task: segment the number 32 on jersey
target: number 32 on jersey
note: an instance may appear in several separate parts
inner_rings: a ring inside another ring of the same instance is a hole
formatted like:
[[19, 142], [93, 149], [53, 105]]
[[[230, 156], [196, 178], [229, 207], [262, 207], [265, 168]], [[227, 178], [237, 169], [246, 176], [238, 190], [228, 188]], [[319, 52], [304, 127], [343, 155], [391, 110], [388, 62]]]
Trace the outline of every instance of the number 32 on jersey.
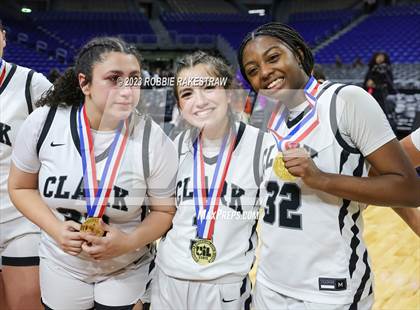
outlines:
[[276, 217], [276, 212], [279, 212], [279, 221], [278, 226], [293, 229], [302, 229], [302, 214], [295, 212], [301, 207], [301, 191], [296, 183], [284, 183], [280, 190], [280, 188], [278, 183], [274, 181], [269, 181], [266, 186], [268, 197], [265, 209], [265, 214], [263, 218], [264, 222], [271, 224], [274, 224]]

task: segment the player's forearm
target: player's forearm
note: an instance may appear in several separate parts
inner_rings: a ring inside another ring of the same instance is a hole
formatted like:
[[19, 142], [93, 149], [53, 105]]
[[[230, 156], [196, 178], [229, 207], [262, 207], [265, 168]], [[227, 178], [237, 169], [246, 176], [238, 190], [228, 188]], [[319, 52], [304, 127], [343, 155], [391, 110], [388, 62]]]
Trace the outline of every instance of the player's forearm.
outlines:
[[362, 178], [335, 174], [323, 173], [318, 183], [317, 189], [319, 189], [330, 194], [350, 200], [382, 206], [382, 205], [410, 207], [416, 207], [420, 205], [420, 180], [414, 177], [391, 174], [376, 176], [377, 177]]
[[11, 200], [18, 210], [28, 219], [50, 235], [53, 236], [57, 229], [60, 224], [60, 222], [44, 202], [43, 202], [38, 190], [34, 189], [18, 189], [9, 187], [9, 193]]
[[138, 227], [136, 230], [130, 233], [127, 241], [129, 250], [135, 250], [145, 246], [156, 240], [169, 230], [172, 223], [173, 216], [174, 216], [173, 212], [157, 211], [151, 211], [151, 212]]
[[420, 237], [420, 209], [418, 208], [393, 208], [393, 209], [407, 224], [413, 231], [414, 232]]

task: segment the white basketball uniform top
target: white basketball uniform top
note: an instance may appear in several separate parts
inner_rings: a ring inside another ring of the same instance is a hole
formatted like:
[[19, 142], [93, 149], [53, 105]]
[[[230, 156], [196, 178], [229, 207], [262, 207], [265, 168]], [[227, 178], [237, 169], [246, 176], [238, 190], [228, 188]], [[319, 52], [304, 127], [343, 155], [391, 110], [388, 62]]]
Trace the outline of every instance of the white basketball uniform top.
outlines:
[[[30, 173], [39, 173], [39, 191], [43, 200], [58, 218], [83, 222], [86, 215], [86, 205], [84, 197], [82, 161], [79, 151], [79, 139], [77, 125], [77, 107], [69, 108], [58, 108], [51, 126], [37, 154], [37, 142], [40, 138], [41, 132], [49, 111], [49, 107], [43, 107], [34, 111], [23, 124], [18, 136], [19, 142], [15, 147], [12, 157], [13, 162], [20, 170]], [[177, 156], [174, 144], [163, 132], [158, 125], [152, 122], [150, 134], [149, 151], [150, 175], [146, 184], [143, 172], [142, 149], [145, 122], [143, 117], [136, 117], [136, 123], [128, 141], [103, 219], [124, 232], [128, 233], [134, 230], [144, 218], [147, 210], [142, 205], [146, 190], [148, 195], [157, 198], [164, 198], [173, 196], [175, 189], [176, 162]], [[149, 247], [144, 247], [137, 250], [112, 259], [100, 261], [91, 261], [83, 251], [77, 258], [62, 251], [50, 236], [42, 231], [40, 250], [40, 257], [44, 257], [65, 268], [81, 278], [92, 276], [105, 276], [143, 258], [147, 260], [150, 256]], [[114, 132], [94, 132], [94, 144], [96, 160], [97, 177], [100, 178], [108, 155], [108, 150], [114, 136]]]
[[[8, 63], [3, 60], [6, 70], [3, 82], [0, 87], [0, 224], [23, 216], [10, 202], [7, 186], [12, 150], [20, 126], [34, 108], [34, 104], [41, 96], [45, 91], [51, 87], [51, 83], [40, 73], [33, 73], [32, 79], [29, 84], [28, 79], [30, 69]], [[26, 96], [30, 96], [27, 100]]]
[[[265, 211], [261, 227], [261, 250], [257, 280], [276, 292], [298, 299], [316, 303], [335, 304], [348, 304], [365, 297], [371, 293], [373, 280], [366, 248], [363, 241], [363, 224], [362, 213], [366, 205], [355, 201], [349, 201], [308, 187], [299, 178], [292, 182], [283, 182], [268, 168], [262, 186], [261, 197]], [[317, 94], [321, 94], [317, 106], [320, 125], [301, 142], [301, 146], [309, 150], [316, 165], [323, 172], [361, 177], [367, 176], [369, 166], [364, 158], [395, 137], [384, 114], [376, 101], [367, 93], [357, 86], [347, 86], [341, 89], [338, 96], [333, 95], [343, 85], [333, 84], [327, 81], [319, 87]], [[296, 125], [289, 127], [283, 122], [277, 132], [282, 136], [287, 135]], [[335, 137], [338, 122], [339, 134]], [[302, 112], [307, 104], [301, 107]]]
[[[194, 162], [192, 141], [189, 130], [183, 138], [181, 147], [176, 189], [177, 211], [173, 220], [173, 227], [159, 244], [157, 254], [156, 263], [166, 275], [180, 279], [205, 281], [214, 280], [220, 283], [232, 283], [242, 281], [251, 269], [254, 259], [256, 244], [256, 225], [258, 217], [259, 201], [259, 187], [268, 153], [275, 150], [274, 140], [270, 135], [262, 132], [256, 128], [242, 123], [236, 123], [237, 140], [225, 181], [225, 188], [222, 192], [213, 237], [213, 243], [216, 249], [216, 257], [213, 262], [203, 266], [194, 261], [191, 254], [192, 241], [197, 238], [196, 214], [193, 195], [193, 172]], [[203, 141], [203, 147], [207, 188], [209, 188], [215, 170], [217, 157], [222, 141], [215, 142]], [[180, 134], [174, 141], [179, 148]]]
[[419, 152], [420, 150], [420, 126], [419, 128], [411, 133], [411, 136], [412, 142]]

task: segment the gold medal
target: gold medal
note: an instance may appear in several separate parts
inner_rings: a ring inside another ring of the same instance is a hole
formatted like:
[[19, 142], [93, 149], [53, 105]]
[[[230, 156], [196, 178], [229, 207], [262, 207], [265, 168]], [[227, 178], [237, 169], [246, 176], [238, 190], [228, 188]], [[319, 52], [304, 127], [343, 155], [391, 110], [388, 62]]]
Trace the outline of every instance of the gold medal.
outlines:
[[293, 181], [296, 179], [286, 168], [283, 161], [283, 156], [282, 152], [279, 152], [276, 156], [274, 160], [273, 167], [273, 169], [275, 173], [281, 180], [288, 181]]
[[81, 232], [92, 233], [97, 236], [100, 237], [104, 236], [104, 231], [102, 227], [100, 222], [100, 218], [96, 217], [88, 217], [82, 224], [80, 230]]
[[216, 256], [216, 249], [214, 245], [211, 240], [205, 239], [197, 239], [199, 240], [194, 240], [191, 249], [191, 255], [195, 262], [201, 265], [206, 265], [211, 263], [215, 260]]

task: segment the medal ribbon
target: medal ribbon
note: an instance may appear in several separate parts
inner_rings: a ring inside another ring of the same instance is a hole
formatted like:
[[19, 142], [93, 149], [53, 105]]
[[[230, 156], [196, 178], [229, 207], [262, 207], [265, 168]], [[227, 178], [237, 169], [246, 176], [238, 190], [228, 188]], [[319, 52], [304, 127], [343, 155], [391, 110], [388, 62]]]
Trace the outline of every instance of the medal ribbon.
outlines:
[[[288, 113], [286, 108], [284, 106], [278, 111], [273, 113], [270, 119], [268, 126], [269, 129], [272, 133], [277, 142], [277, 146], [279, 151], [283, 151], [288, 149], [294, 144], [298, 143], [311, 133], [319, 124], [319, 120], [317, 112], [317, 99], [314, 97], [317, 91], [320, 84], [316, 80], [312, 75], [304, 89], [304, 93], [307, 100], [311, 107], [312, 107], [310, 111], [296, 126], [293, 130], [288, 133], [286, 137], [280, 136], [277, 131], [280, 126], [284, 121]], [[276, 124], [273, 126], [274, 122]]]
[[[229, 148], [227, 152], [225, 152], [229, 135], [228, 133], [224, 138], [218, 155], [216, 167], [212, 179], [211, 185], [207, 195], [205, 180], [205, 169], [202, 146], [202, 141], [199, 136], [194, 143], [194, 162], [193, 177], [194, 187], [193, 191], [197, 223], [197, 234], [199, 238], [211, 240], [213, 235], [216, 217], [224, 184], [229, 166], [231, 161], [232, 155], [236, 141], [236, 135], [232, 133], [231, 136]], [[206, 211], [203, 219], [200, 213], [201, 208]], [[209, 212], [212, 215], [209, 226], [207, 222]], [[223, 164], [224, 162], [224, 166], [221, 173], [219, 173]], [[201, 187], [199, 188], [198, 184], [200, 180]], [[199, 195], [199, 189], [201, 190], [201, 195]], [[216, 195], [214, 195], [216, 189]]]
[[0, 88], [3, 83], [6, 73], [6, 62], [2, 59], [0, 57]]
[[87, 217], [102, 217], [104, 213], [118, 171], [121, 163], [122, 156], [125, 150], [127, 143], [129, 130], [128, 129], [128, 120], [120, 122], [116, 133], [112, 142], [105, 166], [103, 170], [99, 186], [97, 181], [96, 166], [93, 141], [85, 106], [83, 105], [79, 108], [78, 115], [78, 124], [83, 171], [84, 187], [85, 196], [87, 207]]

